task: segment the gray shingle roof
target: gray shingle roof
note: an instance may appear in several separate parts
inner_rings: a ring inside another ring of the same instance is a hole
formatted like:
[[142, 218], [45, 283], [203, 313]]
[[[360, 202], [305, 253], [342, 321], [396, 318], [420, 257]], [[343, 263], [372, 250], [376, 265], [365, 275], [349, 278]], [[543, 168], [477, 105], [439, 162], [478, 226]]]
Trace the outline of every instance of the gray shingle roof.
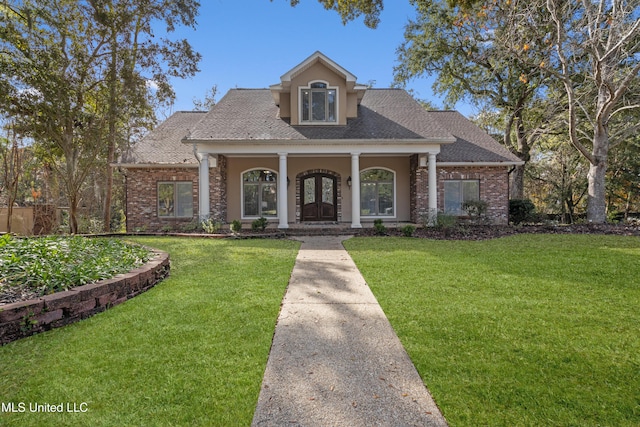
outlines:
[[173, 114], [167, 119], [146, 135], [131, 148], [121, 159], [121, 163], [128, 164], [198, 164], [194, 156], [192, 147], [186, 144], [181, 143], [182, 138], [188, 135], [189, 132], [193, 130], [199, 121], [204, 117], [206, 112], [192, 111], [193, 112], [180, 111]]
[[279, 109], [274, 103], [269, 89], [231, 89], [210, 112], [176, 112], [136, 144], [120, 161], [124, 164], [197, 164], [191, 145], [180, 142], [187, 136], [196, 141], [249, 141], [266, 144], [273, 141], [320, 140], [356, 140], [389, 141], [445, 139], [455, 138], [456, 142], [441, 145], [441, 152], [437, 158], [438, 162], [520, 162], [517, 158], [485, 132], [456, 111], [427, 111], [404, 90], [396, 89], [371, 89], [367, 90], [358, 109], [358, 117], [347, 121], [347, 126], [292, 126], [288, 119], [279, 118]]
[[479, 127], [456, 111], [431, 111], [428, 113], [432, 116], [456, 138], [456, 143], [441, 146], [441, 151], [437, 158], [437, 162], [487, 162], [491, 163], [500, 162], [521, 162], [518, 158]]
[[369, 89], [365, 94], [358, 111], [358, 118], [349, 119], [346, 126], [291, 126], [288, 119], [280, 119], [278, 107], [274, 103], [269, 89], [232, 89], [225, 96], [206, 116], [192, 132], [191, 138], [198, 140], [290, 140], [339, 139], [390, 139], [395, 140], [445, 138], [451, 138], [450, 134], [440, 125], [412, 98], [404, 90], [394, 89]]

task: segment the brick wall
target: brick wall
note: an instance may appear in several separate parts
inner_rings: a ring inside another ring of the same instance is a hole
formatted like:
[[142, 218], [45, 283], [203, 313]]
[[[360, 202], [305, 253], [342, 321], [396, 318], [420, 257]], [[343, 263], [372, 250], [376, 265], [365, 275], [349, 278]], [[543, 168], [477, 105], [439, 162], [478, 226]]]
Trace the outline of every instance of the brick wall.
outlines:
[[[132, 232], [138, 231], [159, 232], [169, 229], [173, 231], [181, 231], [190, 224], [198, 220], [199, 205], [198, 201], [199, 189], [198, 168], [196, 164], [194, 167], [184, 168], [132, 168], [127, 170], [126, 177], [127, 231]], [[158, 182], [177, 182], [180, 181], [191, 181], [193, 186], [193, 216], [189, 218], [174, 218], [158, 217], [158, 211], [157, 190]], [[227, 173], [227, 159], [223, 156], [218, 156], [216, 168], [210, 168], [209, 176], [210, 184], [210, 216], [217, 221], [226, 221], [227, 211], [226, 191]]]
[[508, 172], [506, 167], [442, 167], [438, 169], [438, 200], [439, 210], [443, 210], [444, 206], [444, 180], [479, 180], [480, 192], [480, 200], [488, 202], [487, 215], [494, 224], [508, 224], [508, 205], [509, 195]]
[[[480, 199], [488, 203], [487, 215], [494, 224], [506, 224], [508, 220], [508, 175], [506, 167], [443, 167], [437, 166], [438, 198], [438, 211], [444, 211], [444, 180], [468, 180], [477, 179], [480, 183]], [[428, 168], [419, 166], [419, 160], [417, 155], [413, 155], [410, 160], [410, 199], [411, 221], [417, 223], [421, 222], [422, 216], [428, 213]]]

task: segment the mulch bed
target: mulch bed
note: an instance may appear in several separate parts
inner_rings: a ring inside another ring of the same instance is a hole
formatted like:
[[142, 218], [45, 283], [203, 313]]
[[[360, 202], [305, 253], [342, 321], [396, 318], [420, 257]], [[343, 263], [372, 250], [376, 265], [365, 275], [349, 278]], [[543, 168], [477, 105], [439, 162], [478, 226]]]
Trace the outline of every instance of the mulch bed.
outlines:
[[[634, 236], [640, 236], [640, 226], [636, 225], [602, 224], [574, 224], [570, 225], [525, 225], [521, 226], [473, 225], [460, 225], [448, 228], [420, 228], [415, 230], [412, 237], [444, 240], [484, 240], [520, 234], [588, 234]], [[388, 229], [385, 235], [396, 236], [403, 236], [401, 229]], [[375, 229], [363, 229], [359, 235], [368, 236], [376, 235]]]

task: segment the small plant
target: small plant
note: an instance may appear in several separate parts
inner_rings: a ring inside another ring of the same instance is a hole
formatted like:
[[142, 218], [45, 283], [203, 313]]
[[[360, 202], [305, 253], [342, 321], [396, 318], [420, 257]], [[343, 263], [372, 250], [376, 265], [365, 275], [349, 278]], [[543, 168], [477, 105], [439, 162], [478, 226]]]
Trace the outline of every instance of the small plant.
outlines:
[[165, 233], [168, 233], [172, 231], [173, 229], [174, 228], [170, 225], [165, 225], [161, 227], [161, 231]]
[[387, 229], [384, 225], [382, 219], [375, 219], [373, 224], [374, 226], [375, 234], [379, 235], [383, 235], [386, 234]]
[[22, 320], [20, 324], [20, 328], [21, 332], [30, 332], [38, 323], [38, 321], [34, 319], [34, 315], [33, 311], [29, 311], [28, 315], [23, 316]]
[[242, 224], [240, 220], [233, 220], [230, 226], [230, 230], [234, 233], [238, 233], [240, 232], [242, 228]]
[[513, 199], [509, 201], [509, 219], [512, 224], [519, 224], [529, 222], [535, 220], [535, 207], [530, 199]]
[[487, 216], [488, 202], [481, 200], [471, 200], [463, 203], [462, 207], [464, 211], [466, 211], [470, 218], [470, 222], [476, 224], [482, 224], [486, 223], [490, 220]]
[[207, 218], [209, 219], [204, 220], [201, 222], [201, 226], [204, 232], [208, 234], [213, 234], [217, 232], [218, 232], [221, 227], [221, 223], [215, 221], [211, 218]]
[[252, 222], [251, 227], [253, 231], [264, 231], [266, 228], [268, 224], [268, 220], [264, 217], [260, 217]]
[[188, 233], [192, 233], [198, 230], [198, 223], [195, 221], [191, 221], [189, 222], [184, 224], [180, 227], [183, 232]]
[[437, 214], [435, 222], [435, 227], [440, 229], [449, 230], [454, 229], [458, 224], [458, 220], [457, 216], [449, 214], [443, 213], [442, 212]]
[[401, 233], [402, 231], [403, 236], [408, 237], [412, 237], [412, 236], [415, 231], [416, 227], [410, 224], [407, 224], [401, 228]]

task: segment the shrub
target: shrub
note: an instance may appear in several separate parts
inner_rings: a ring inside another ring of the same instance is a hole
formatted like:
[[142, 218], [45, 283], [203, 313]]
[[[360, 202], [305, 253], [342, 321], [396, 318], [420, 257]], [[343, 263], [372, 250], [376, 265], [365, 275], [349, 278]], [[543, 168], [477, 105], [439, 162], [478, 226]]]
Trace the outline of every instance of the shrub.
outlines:
[[434, 226], [439, 229], [450, 230], [456, 228], [458, 225], [458, 217], [454, 215], [439, 212], [436, 217]]
[[198, 223], [195, 221], [190, 221], [190, 222], [182, 224], [180, 228], [181, 228], [182, 231], [186, 233], [190, 233], [194, 232], [198, 230]]
[[486, 216], [488, 208], [488, 202], [481, 200], [471, 200], [463, 203], [462, 208], [466, 211], [470, 218], [472, 223], [482, 223], [486, 222], [488, 218]]
[[260, 217], [252, 222], [251, 227], [253, 231], [264, 231], [266, 228], [268, 224], [268, 220], [264, 217]]
[[416, 228], [416, 227], [410, 224], [407, 224], [401, 228], [401, 233], [402, 231], [403, 236], [407, 237], [411, 237], [413, 234]]
[[533, 203], [530, 199], [513, 199], [509, 201], [509, 214], [510, 222], [514, 224], [519, 224], [535, 220], [535, 207]]
[[220, 222], [214, 221], [212, 218], [208, 218], [208, 219], [201, 221], [201, 226], [204, 232], [209, 234], [213, 234], [217, 232], [218, 232], [222, 225]]
[[230, 229], [233, 233], [238, 233], [241, 231], [242, 227], [242, 222], [239, 220], [233, 220], [231, 224]]
[[374, 223], [374, 226], [375, 234], [380, 235], [385, 235], [387, 230], [383, 223], [383, 219], [375, 219], [373, 225]]

